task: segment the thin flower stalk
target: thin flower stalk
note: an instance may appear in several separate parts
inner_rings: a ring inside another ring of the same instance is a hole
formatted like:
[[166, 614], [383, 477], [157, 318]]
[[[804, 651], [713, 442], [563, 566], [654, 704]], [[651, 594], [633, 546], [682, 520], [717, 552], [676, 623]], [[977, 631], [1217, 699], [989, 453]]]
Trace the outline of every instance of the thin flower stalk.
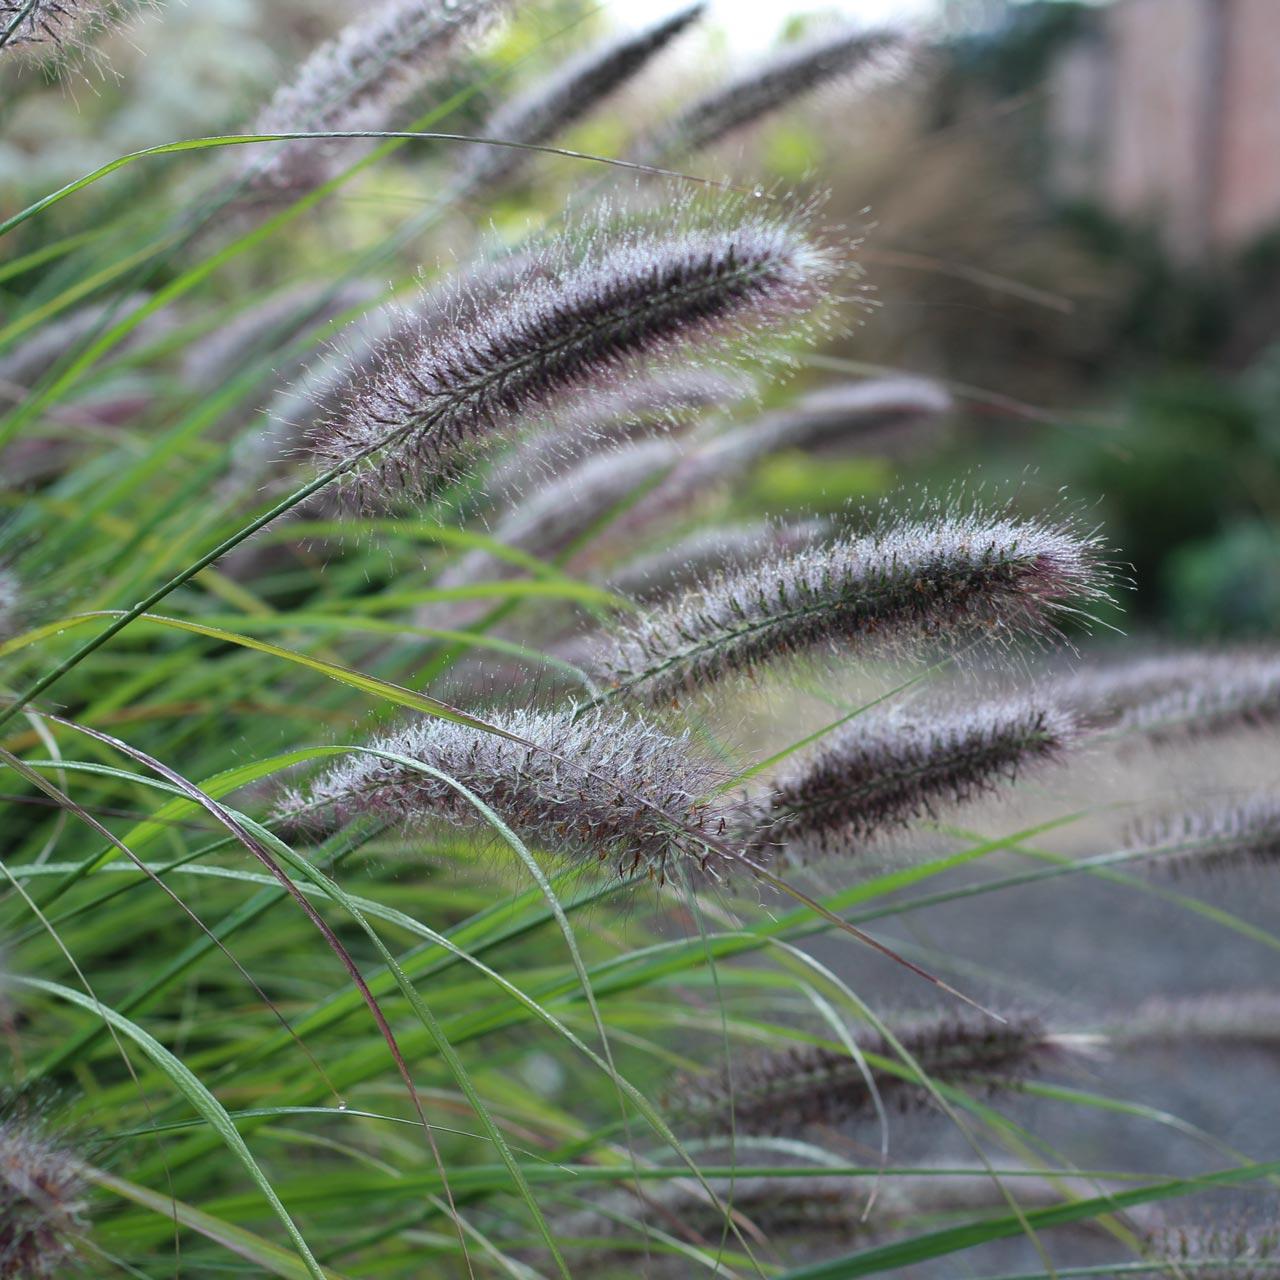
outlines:
[[810, 754], [792, 765], [751, 808], [746, 842], [757, 851], [784, 851], [802, 857], [851, 853], [885, 833], [1011, 786], [1025, 771], [1062, 758], [1078, 736], [1073, 719], [1051, 707], [1024, 700], [948, 709], [927, 706], [866, 712], [850, 721]]
[[1020, 634], [1046, 634], [1066, 611], [1106, 596], [1106, 574], [1100, 563], [1098, 539], [1063, 525], [970, 513], [945, 514], [924, 522], [891, 522], [860, 538], [845, 538], [765, 562], [745, 572], [715, 580], [617, 630], [598, 644], [594, 663], [603, 686], [654, 704], [704, 689], [729, 675], [748, 675], [784, 656], [835, 646], [907, 648], [937, 641], [953, 649], [966, 641], [1007, 640]]

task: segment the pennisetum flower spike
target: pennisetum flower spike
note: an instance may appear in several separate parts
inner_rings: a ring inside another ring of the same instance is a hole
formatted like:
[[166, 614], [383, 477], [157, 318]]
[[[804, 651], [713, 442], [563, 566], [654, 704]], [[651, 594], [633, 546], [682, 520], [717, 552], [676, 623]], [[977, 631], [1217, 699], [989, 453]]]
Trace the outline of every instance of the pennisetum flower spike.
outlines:
[[1204, 1043], [1269, 1048], [1280, 1046], [1280, 993], [1260, 989], [1251, 991], [1232, 991], [1186, 996], [1160, 996], [1147, 999], [1107, 1026], [1105, 1032], [1108, 1044], [1118, 1048]]
[[638, 151], [639, 159], [652, 160], [679, 153], [690, 154], [707, 148], [781, 110], [798, 99], [859, 71], [878, 55], [900, 43], [900, 37], [889, 31], [842, 28], [790, 46], [694, 102]]
[[[503, 7], [499, 0], [383, 0], [313, 51], [290, 81], [282, 85], [258, 117], [251, 132], [259, 134], [379, 131], [390, 127], [398, 111], [430, 76], [443, 70], [458, 48], [484, 31]], [[279, 151], [264, 164], [254, 148], [244, 164], [250, 186], [261, 196], [293, 198], [326, 182], [341, 170], [343, 151], [339, 140], [316, 138], [279, 143]]]
[[662, 601], [717, 573], [740, 570], [787, 552], [798, 551], [820, 544], [831, 532], [829, 525], [820, 519], [785, 524], [763, 521], [733, 525], [719, 525], [699, 530], [665, 548], [621, 565], [607, 576], [608, 587], [638, 603], [653, 604]]
[[18, 580], [14, 574], [5, 568], [0, 567], [0, 639], [5, 638], [16, 629], [16, 619], [20, 594]]
[[1212, 738], [1246, 728], [1270, 725], [1280, 721], [1280, 657], [1270, 652], [1245, 650], [1170, 654], [1080, 672], [1060, 681], [1058, 696], [1077, 709], [1083, 720], [1121, 741], [1132, 739], [1161, 743]]
[[[521, 836], [565, 857], [612, 862], [622, 875], [644, 872], [661, 881], [677, 859], [688, 858], [707, 871], [724, 859], [700, 837], [719, 839], [728, 823], [728, 803], [707, 798], [716, 788], [717, 772], [686, 736], [675, 737], [631, 716], [597, 712], [580, 718], [561, 711], [537, 712], [524, 709], [494, 717], [490, 722], [510, 737], [426, 717], [372, 744], [374, 750], [411, 759], [449, 776], [491, 807]], [[442, 778], [377, 755], [358, 754], [285, 799], [280, 812], [296, 822], [299, 813], [331, 813], [342, 822], [365, 812], [412, 825], [439, 820], [486, 831], [485, 818], [461, 793]]]
[[836, 449], [847, 451], [890, 444], [922, 423], [935, 422], [953, 410], [954, 403], [948, 389], [931, 379], [902, 376], [839, 384], [810, 393], [788, 408], [765, 416], [743, 431], [744, 446], [754, 455], [763, 457], [788, 449], [819, 453]]
[[0, 1119], [0, 1275], [18, 1280], [56, 1280], [74, 1271], [78, 1239], [84, 1234], [84, 1183], [75, 1160], [48, 1140], [32, 1123], [12, 1114]]
[[753, 395], [754, 383], [745, 375], [730, 370], [689, 368], [676, 370], [656, 370], [593, 393], [585, 402], [549, 428], [529, 433], [495, 461], [484, 480], [484, 500], [491, 509], [513, 506], [534, 482], [551, 480], [573, 468], [579, 460], [642, 437], [676, 432], [699, 410], [725, 409]]
[[1181, 872], [1195, 869], [1226, 872], [1249, 866], [1273, 866], [1280, 862], [1280, 797], [1266, 792], [1254, 794], [1239, 802], [1181, 812], [1137, 824], [1130, 834], [1128, 849], [1148, 852], [1158, 860], [1155, 864], [1158, 868]]
[[582, 250], [569, 238], [538, 253], [504, 293], [453, 325], [424, 324], [411, 314], [386, 343], [390, 355], [376, 377], [354, 380], [343, 398], [343, 410], [318, 426], [313, 447], [323, 468], [347, 468], [346, 490], [365, 500], [385, 500], [405, 490], [430, 493], [459, 474], [486, 444], [517, 433], [532, 416], [553, 413], [566, 400], [657, 361], [676, 364], [712, 355], [718, 343], [751, 341], [807, 314], [823, 299], [834, 272], [831, 255], [810, 242], [793, 220], [739, 212], [724, 217], [720, 224], [672, 231], [646, 227], [607, 231]]
[[902, 647], [938, 640], [952, 647], [964, 641], [1046, 632], [1060, 614], [1078, 604], [1105, 598], [1106, 575], [1099, 562], [1098, 540], [1062, 525], [975, 513], [943, 514], [924, 522], [891, 522], [862, 537], [846, 538], [764, 562], [746, 571], [708, 582], [634, 622], [624, 623], [597, 645], [594, 665], [603, 686], [652, 704], [703, 689], [726, 676], [751, 673], [782, 656], [807, 652], [831, 644]]
[[[672, 1090], [672, 1101], [684, 1121], [703, 1134], [790, 1134], [818, 1124], [832, 1124], [876, 1115], [874, 1096], [863, 1070], [868, 1069], [884, 1106], [909, 1111], [928, 1105], [931, 1096], [925, 1084], [912, 1077], [893, 1045], [879, 1032], [859, 1040], [861, 1053], [893, 1063], [897, 1071], [869, 1061], [861, 1063], [846, 1051], [815, 1047], [738, 1056], [727, 1070], [681, 1079]], [[951, 1084], [979, 1080], [990, 1088], [1013, 1089], [1064, 1045], [1035, 1018], [1014, 1015], [1002, 1023], [967, 1013], [949, 1012], [891, 1028], [895, 1038], [931, 1080]]]
[[[568, 550], [577, 539], [590, 533], [591, 528], [673, 467], [681, 454], [677, 443], [667, 439], [639, 441], [583, 461], [580, 465], [533, 492], [495, 524], [492, 535], [503, 544], [544, 560]], [[516, 566], [481, 549], [467, 554], [437, 578], [437, 586], [446, 587], [505, 578], [518, 571]]]
[[963, 804], [1012, 782], [1027, 768], [1060, 758], [1076, 738], [1076, 724], [1062, 712], [1026, 700], [945, 710], [926, 705], [905, 710], [870, 711], [854, 718], [813, 752], [790, 767], [752, 807], [745, 843], [760, 854], [771, 849], [807, 856], [849, 852], [889, 830], [935, 814], [944, 807]]
[[[701, 0], [634, 34], [624, 36], [600, 48], [590, 50], [565, 65], [544, 82], [500, 107], [479, 130], [484, 138], [527, 144], [544, 144], [584, 116], [642, 70], [652, 58], [702, 15], [706, 6]], [[476, 146], [468, 155], [461, 174], [463, 192], [470, 196], [493, 190], [513, 180], [531, 159], [531, 152], [517, 147]]]
[[0, 57], [7, 50], [45, 60], [62, 57], [79, 49], [90, 34], [111, 24], [119, 18], [124, 7], [120, 0], [0, 0]]

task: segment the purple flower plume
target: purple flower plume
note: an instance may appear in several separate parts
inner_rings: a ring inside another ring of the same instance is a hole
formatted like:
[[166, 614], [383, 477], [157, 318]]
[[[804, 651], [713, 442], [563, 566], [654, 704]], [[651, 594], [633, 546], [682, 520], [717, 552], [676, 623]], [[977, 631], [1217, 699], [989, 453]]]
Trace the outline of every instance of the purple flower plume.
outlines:
[[1050, 631], [1058, 615], [1081, 603], [1105, 597], [1106, 574], [1100, 564], [1097, 539], [1064, 526], [1009, 517], [988, 517], [975, 513], [941, 515], [923, 522], [892, 522], [862, 537], [846, 538], [760, 563], [749, 570], [714, 579], [638, 620], [625, 623], [597, 646], [594, 665], [602, 684], [654, 704], [705, 687], [726, 676], [751, 673], [777, 658], [830, 646], [896, 646], [940, 642], [952, 647], [964, 642]]
[[936, 814], [941, 808], [967, 803], [1014, 781], [1026, 768], [1059, 758], [1077, 737], [1072, 719], [1054, 709], [1023, 701], [941, 710], [927, 706], [867, 712], [854, 718], [807, 757], [792, 765], [754, 806], [748, 842], [759, 850], [784, 848], [802, 855], [843, 853], [891, 829]]
[[[587, 52], [561, 67], [546, 80], [500, 107], [480, 128], [481, 137], [528, 144], [544, 144], [585, 115], [643, 69], [667, 45], [702, 15], [706, 4], [701, 2], [686, 6], [656, 24]], [[466, 191], [473, 194], [499, 187], [514, 178], [532, 158], [532, 152], [515, 147], [476, 146], [468, 153], [462, 175]]]
[[[681, 1079], [671, 1091], [676, 1110], [700, 1133], [790, 1134], [818, 1124], [827, 1125], [875, 1116], [874, 1099], [861, 1063], [845, 1050], [810, 1047], [788, 1051], [738, 1055], [728, 1070]], [[983, 1015], [949, 1011], [890, 1029], [929, 1079], [949, 1084], [979, 1080], [991, 1089], [1016, 1087], [1059, 1047], [1037, 1018], [1017, 1015], [1000, 1024]], [[884, 1105], [910, 1111], [929, 1104], [930, 1095], [924, 1083], [877, 1064], [866, 1064]], [[907, 1071], [892, 1043], [879, 1032], [859, 1038], [859, 1049]]]
[[[253, 134], [384, 131], [394, 125], [396, 113], [430, 76], [441, 71], [460, 46], [482, 32], [504, 6], [496, 0], [385, 0], [380, 4], [366, 9], [336, 36], [315, 49], [289, 81], [282, 85], [254, 123]], [[264, 165], [255, 147], [246, 155], [246, 173], [257, 194], [292, 198], [323, 184], [342, 170], [344, 152], [341, 140], [318, 138], [277, 143], [279, 150]]]
[[[709, 356], [718, 342], [749, 342], [809, 312], [825, 294], [834, 271], [830, 254], [812, 244], [792, 221], [742, 213], [722, 227], [697, 226], [672, 232], [645, 226], [598, 234], [583, 249], [569, 236], [533, 255], [502, 294], [475, 308], [462, 308], [456, 323], [410, 314], [386, 344], [387, 357], [375, 375], [352, 380], [339, 412], [317, 426], [313, 446], [322, 467], [349, 466], [346, 488], [365, 501], [404, 491], [430, 493], [460, 473], [483, 446], [518, 431], [532, 416], [552, 413], [570, 397], [606, 385], [655, 360], [678, 364]], [[465, 280], [456, 293], [466, 297]]]
[[[644, 871], [661, 880], [676, 859], [691, 858], [705, 870], [722, 860], [702, 838], [718, 839], [728, 826], [729, 803], [708, 798], [719, 780], [714, 766], [696, 750], [688, 735], [675, 737], [631, 716], [597, 712], [576, 718], [570, 713], [521, 710], [494, 716], [493, 723], [522, 742], [439, 719], [423, 718], [371, 744], [373, 748], [416, 760], [455, 779], [494, 810], [520, 836], [564, 856], [612, 863], [622, 875]], [[284, 800], [282, 814], [331, 812], [341, 821], [367, 812], [410, 825], [441, 821], [481, 831], [490, 830], [483, 816], [459, 791], [438, 777], [377, 756], [358, 753]]]

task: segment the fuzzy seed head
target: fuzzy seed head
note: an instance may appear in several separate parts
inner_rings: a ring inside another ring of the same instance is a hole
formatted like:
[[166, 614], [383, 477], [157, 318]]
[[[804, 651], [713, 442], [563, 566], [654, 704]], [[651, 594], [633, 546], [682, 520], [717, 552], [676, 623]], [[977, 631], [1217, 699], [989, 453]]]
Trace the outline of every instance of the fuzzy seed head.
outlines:
[[[25, 341], [0, 356], [0, 394], [27, 391], [72, 349], [85, 341], [99, 329], [114, 321], [123, 320], [146, 303], [147, 295], [132, 294], [118, 300], [89, 304], [58, 317], [44, 325]], [[124, 349], [156, 336], [164, 320], [162, 316], [152, 316], [140, 324], [120, 348]]]
[[[861, 1066], [847, 1051], [814, 1047], [739, 1057], [727, 1071], [685, 1079], [672, 1091], [679, 1111], [702, 1134], [728, 1134], [731, 1127], [748, 1134], [790, 1134], [815, 1125], [830, 1125], [874, 1116], [874, 1100]], [[1058, 1049], [1042, 1024], [1033, 1017], [1015, 1017], [1003, 1024], [981, 1015], [950, 1012], [891, 1029], [928, 1078], [950, 1084], [981, 1080], [991, 1089], [1013, 1089]], [[906, 1112], [928, 1105], [930, 1095], [923, 1084], [867, 1062], [883, 1104]], [[902, 1061], [888, 1040], [876, 1032], [859, 1041], [860, 1050], [898, 1064]]]
[[[479, 131], [483, 137], [530, 144], [546, 143], [585, 115], [643, 69], [653, 57], [703, 14], [705, 3], [696, 3], [645, 29], [589, 51], [565, 65], [543, 83], [499, 108]], [[499, 187], [512, 180], [530, 162], [533, 153], [518, 148], [477, 146], [470, 151], [463, 172], [464, 188], [472, 195]]]
[[579, 460], [642, 437], [676, 431], [700, 410], [729, 407], [753, 395], [754, 383], [745, 375], [734, 371], [693, 368], [643, 373], [614, 387], [601, 387], [577, 406], [566, 410], [550, 429], [537, 430], [525, 436], [495, 462], [484, 480], [486, 504], [495, 509], [513, 505], [533, 482], [550, 480], [572, 469]]
[[840, 29], [785, 49], [694, 103], [645, 150], [645, 155], [661, 156], [677, 152], [690, 154], [712, 146], [784, 108], [817, 89], [853, 75], [898, 42], [898, 37], [889, 32]]
[[936, 641], [951, 647], [985, 638], [1006, 640], [1020, 633], [1044, 634], [1052, 630], [1057, 615], [1080, 602], [1105, 598], [1105, 573], [1099, 564], [1097, 540], [1065, 526], [972, 513], [946, 515], [921, 523], [889, 523], [864, 537], [840, 539], [762, 563], [748, 571], [711, 580], [637, 622], [630, 622], [597, 647], [595, 663], [601, 683], [654, 704], [703, 688], [727, 676], [752, 673], [780, 657], [835, 646], [908, 648]]
[[47, 1141], [38, 1130], [22, 1120], [10, 1117], [0, 1120], [0, 1275], [13, 1280], [49, 1280], [65, 1276], [73, 1264], [77, 1240], [84, 1232], [83, 1182], [75, 1161]]
[[[667, 439], [640, 441], [587, 460], [533, 493], [496, 524], [492, 535], [500, 542], [542, 559], [554, 558], [633, 495], [674, 466], [680, 455], [679, 445]], [[450, 586], [510, 577], [519, 567], [481, 550], [470, 553], [439, 577], [438, 586]]]
[[903, 377], [860, 381], [833, 386], [804, 396], [792, 407], [764, 417], [744, 433], [756, 455], [762, 457], [788, 450], [824, 453], [887, 445], [924, 423], [936, 422], [953, 409], [953, 400], [943, 385], [928, 379]]
[[949, 710], [926, 707], [868, 712], [854, 718], [811, 755], [791, 767], [755, 805], [749, 817], [748, 843], [762, 854], [783, 849], [803, 857], [849, 853], [886, 832], [1010, 786], [1028, 768], [1059, 759], [1078, 736], [1070, 716], [1049, 707], [1020, 701]]
[[17, 629], [17, 618], [20, 595], [18, 579], [10, 570], [0, 567], [0, 639], [10, 635]]
[[829, 525], [820, 519], [785, 524], [763, 521], [736, 525], [714, 526], [699, 530], [664, 549], [628, 563], [612, 573], [607, 581], [610, 588], [637, 602], [651, 604], [664, 600], [696, 583], [719, 573], [745, 569], [751, 565], [785, 553], [803, 550], [822, 542], [830, 533]]
[[386, 365], [375, 378], [351, 386], [342, 412], [317, 429], [314, 448], [322, 466], [360, 466], [344, 487], [356, 497], [375, 502], [406, 490], [429, 494], [458, 474], [484, 445], [518, 432], [533, 414], [553, 413], [568, 398], [617, 379], [654, 360], [684, 362], [705, 344], [750, 336], [804, 314], [818, 302], [833, 271], [829, 256], [809, 243], [791, 223], [744, 216], [726, 228], [696, 228], [674, 234], [655, 231], [617, 232], [582, 255], [568, 248], [563, 271], [539, 254], [505, 293], [449, 327], [405, 325], [390, 345]]
[[1168, 1226], [1148, 1234], [1148, 1253], [1165, 1264], [1167, 1274], [1181, 1273], [1194, 1276], [1199, 1280], [1273, 1280], [1280, 1271], [1280, 1234], [1273, 1225], [1262, 1228], [1242, 1222], [1235, 1224], [1221, 1222], [1206, 1226]]
[[1199, 1041], [1223, 1045], [1240, 1045], [1271, 1048], [1280, 1044], [1280, 994], [1264, 990], [1257, 990], [1177, 997], [1154, 997], [1144, 1001], [1108, 1030], [1108, 1041], [1121, 1045], [1175, 1044]]
[[0, 58], [11, 49], [15, 55], [26, 55], [43, 61], [61, 57], [80, 48], [89, 35], [109, 25], [119, 17], [124, 5], [113, 0], [0, 0]]
[[[452, 54], [487, 28], [503, 7], [499, 0], [383, 0], [309, 55], [292, 80], [281, 86], [254, 124], [253, 133], [384, 131], [392, 126], [397, 112], [428, 79], [443, 70]], [[253, 154], [246, 161], [246, 173], [258, 194], [283, 198], [294, 197], [323, 184], [338, 173], [351, 156], [341, 141], [316, 138], [278, 144], [280, 150], [266, 163]]]
[[1111, 730], [1120, 738], [1135, 737], [1157, 743], [1213, 738], [1246, 728], [1269, 726], [1280, 721], [1280, 658], [1270, 652], [1247, 651], [1170, 654], [1082, 671], [1060, 682], [1056, 696], [1075, 709], [1092, 728]]
[[[523, 740], [516, 741], [443, 720], [424, 718], [371, 745], [377, 749], [411, 758], [449, 775], [491, 807], [518, 834], [564, 856], [612, 863], [623, 876], [642, 871], [661, 881], [679, 858], [691, 858], [706, 870], [719, 861], [701, 837], [718, 839], [728, 825], [729, 807], [707, 797], [718, 781], [714, 767], [698, 753], [688, 736], [674, 737], [630, 716], [596, 713], [575, 718], [568, 713], [521, 710], [493, 718], [495, 726]], [[482, 815], [453, 787], [435, 777], [382, 758], [361, 754], [327, 772], [299, 793], [286, 797], [282, 811], [331, 810], [342, 821], [366, 812], [413, 825], [440, 820], [479, 831], [491, 831]]]
[[1159, 855], [1158, 867], [1177, 873], [1193, 870], [1228, 872], [1246, 866], [1273, 866], [1280, 861], [1280, 796], [1260, 792], [1237, 804], [1184, 812], [1140, 823], [1131, 831], [1128, 848], [1136, 851], [1147, 850]]

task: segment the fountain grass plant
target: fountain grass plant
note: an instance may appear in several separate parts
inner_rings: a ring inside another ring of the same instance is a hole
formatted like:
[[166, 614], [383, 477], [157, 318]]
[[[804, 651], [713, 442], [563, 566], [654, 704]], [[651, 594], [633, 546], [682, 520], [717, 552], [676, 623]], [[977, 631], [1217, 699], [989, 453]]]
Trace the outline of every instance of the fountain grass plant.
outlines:
[[[1001, 1108], [1025, 1096], [1078, 1115], [1173, 1125], [1141, 1100], [1112, 1095], [1102, 1052], [1179, 1038], [1252, 1043], [1235, 1018], [1005, 1014], [983, 1006], [997, 984], [906, 940], [896, 925], [926, 908], [1096, 873], [1159, 893], [1158, 878], [1125, 874], [1160, 865], [1273, 872], [1275, 796], [1145, 825], [1073, 862], [1054, 846], [1073, 813], [978, 833], [965, 812], [1118, 744], [1272, 726], [1275, 657], [1198, 654], [1058, 676], [997, 696], [973, 679], [995, 668], [1007, 686], [1033, 684], [1028, 647], [1080, 641], [1117, 579], [1103, 535], [1063, 513], [978, 496], [817, 519], [807, 510], [752, 516], [725, 497], [760, 459], [780, 450], [859, 453], [959, 411], [944, 387], [916, 377], [822, 384], [805, 355], [846, 328], [857, 302], [856, 240], [824, 214], [818, 193], [740, 190], [689, 158], [822, 85], [857, 93], [864, 68], [909, 47], [890, 32], [828, 32], [681, 108], [662, 86], [664, 50], [696, 26], [698, 5], [631, 37], [593, 45], [578, 24], [523, 28], [524, 45], [494, 35], [506, 7], [477, 0], [381, 0], [323, 43], [244, 127], [122, 158], [56, 193], [0, 210], [0, 1276], [239, 1274], [310, 1277], [775, 1276], [781, 1280], [980, 1272], [973, 1256], [990, 1242], [1021, 1236], [1045, 1252], [1062, 1227], [1111, 1232], [1118, 1274], [1230, 1264], [1220, 1232], [1205, 1247], [1154, 1249], [1128, 1227], [1204, 1188], [1262, 1183], [1280, 1167], [1214, 1144], [1216, 1167], [1191, 1177], [1077, 1169]], [[0, 44], [89, 38], [115, 10], [107, 5], [0, 4]], [[859, 994], [859, 973], [900, 974], [935, 1005], [915, 1020], [887, 1016]], [[348, 218], [343, 198], [396, 176], [418, 194], [407, 217]], [[959, 1133], [967, 1155], [951, 1164], [900, 1164], [889, 1136]], [[573, 144], [602, 112], [618, 136], [617, 155], [686, 159], [687, 172], [579, 152]], [[520, 182], [526, 216], [499, 249], [480, 226]], [[567, 70], [539, 83], [515, 59], [530, 36]], [[664, 109], [609, 117], [639, 78]], [[859, 700], [840, 682], [853, 671], [888, 680], [888, 693]], [[843, 968], [818, 961], [810, 943], [843, 947]]]

